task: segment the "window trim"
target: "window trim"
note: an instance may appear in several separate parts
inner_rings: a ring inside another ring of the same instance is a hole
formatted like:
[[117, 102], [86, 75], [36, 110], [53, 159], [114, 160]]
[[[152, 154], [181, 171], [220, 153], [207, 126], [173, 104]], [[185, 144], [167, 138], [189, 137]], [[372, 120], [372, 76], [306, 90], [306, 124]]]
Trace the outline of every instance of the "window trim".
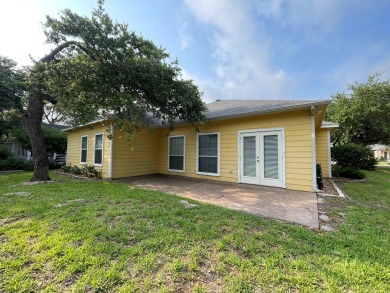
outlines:
[[[81, 135], [80, 151], [80, 164], [87, 164], [88, 158], [88, 135], [83, 135], [82, 137]], [[86, 149], [83, 149], [82, 146], [83, 139], [85, 136], [87, 140], [87, 144]], [[82, 151], [85, 150], [86, 150], [86, 159], [84, 163], [82, 160]]]
[[[196, 148], [196, 174], [200, 175], [215, 176], [220, 176], [220, 132], [211, 132], [207, 133], [197, 133]], [[199, 136], [210, 135], [214, 135], [216, 134], [217, 136], [218, 147], [217, 152], [217, 173], [203, 172], [199, 171]]]
[[[177, 172], [184, 173], [185, 171], [186, 152], [186, 139], [185, 135], [176, 135], [172, 136], [169, 136], [168, 139], [168, 161], [167, 170], [173, 172]], [[183, 170], [171, 169], [170, 168], [170, 139], [176, 137], [183, 137]]]
[[[104, 151], [104, 134], [102, 133], [96, 133], [94, 136], [94, 146], [93, 159], [94, 157], [93, 161], [93, 165], [98, 167], [102, 167], [103, 165], [103, 159], [104, 155], [103, 157]], [[96, 164], [95, 160], [96, 148], [96, 136], [97, 136], [100, 135], [102, 136], [102, 148], [101, 146], [102, 154], [102, 163], [100, 164]]]

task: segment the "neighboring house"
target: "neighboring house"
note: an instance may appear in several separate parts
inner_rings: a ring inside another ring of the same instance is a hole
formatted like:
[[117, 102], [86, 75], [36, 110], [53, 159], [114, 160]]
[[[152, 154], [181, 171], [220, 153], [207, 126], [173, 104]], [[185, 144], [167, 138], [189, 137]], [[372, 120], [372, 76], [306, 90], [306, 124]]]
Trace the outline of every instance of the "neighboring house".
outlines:
[[390, 160], [390, 146], [375, 144], [376, 145], [371, 145], [370, 147], [373, 153], [375, 158], [379, 160]]
[[[11, 141], [7, 141], [1, 144], [0, 143], [0, 147], [3, 147], [9, 149], [16, 158], [20, 158], [31, 161], [33, 159], [31, 151], [27, 149], [22, 148], [18, 143], [12, 140]], [[48, 157], [50, 161], [54, 161], [55, 160], [60, 163], [65, 161], [65, 154], [49, 153], [48, 152]], [[42, 123], [42, 126], [44, 126], [57, 129], [61, 131], [68, 128], [70, 126], [53, 124]], [[23, 121], [20, 126], [25, 129], [27, 128], [26, 121]]]
[[111, 179], [159, 173], [215, 180], [253, 184], [308, 191], [316, 190], [316, 163], [321, 164], [324, 177], [331, 177], [330, 160], [330, 133], [339, 125], [332, 123], [324, 123], [323, 119], [326, 108], [330, 101], [326, 100], [219, 100], [208, 105], [207, 122], [197, 125], [199, 132], [195, 132], [195, 126], [182, 123], [177, 124], [172, 132], [167, 127], [157, 123], [151, 129], [144, 129], [135, 134], [131, 142], [132, 150], [128, 148], [125, 133], [113, 128], [113, 140], [108, 140], [107, 129], [110, 125], [110, 121], [96, 121], [80, 127], [67, 129], [68, 137], [67, 164], [80, 166], [84, 164], [93, 165], [103, 171], [103, 177]]

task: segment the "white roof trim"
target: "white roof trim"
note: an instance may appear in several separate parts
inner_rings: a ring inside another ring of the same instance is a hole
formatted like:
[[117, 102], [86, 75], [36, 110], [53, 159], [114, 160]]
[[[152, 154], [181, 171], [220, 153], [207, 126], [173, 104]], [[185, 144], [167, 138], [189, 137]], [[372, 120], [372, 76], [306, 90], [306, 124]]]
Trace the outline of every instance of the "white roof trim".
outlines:
[[339, 126], [339, 124], [331, 122], [325, 122], [325, 121], [321, 124], [320, 128], [338, 128]]

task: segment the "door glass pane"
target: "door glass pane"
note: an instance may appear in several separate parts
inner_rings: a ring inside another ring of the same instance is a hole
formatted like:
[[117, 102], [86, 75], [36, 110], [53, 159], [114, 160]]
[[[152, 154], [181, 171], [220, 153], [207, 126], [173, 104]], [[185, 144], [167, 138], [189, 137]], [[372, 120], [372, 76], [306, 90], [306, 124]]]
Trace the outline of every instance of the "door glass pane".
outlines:
[[278, 159], [278, 136], [276, 135], [268, 135], [264, 136], [264, 178], [277, 179], [278, 179], [278, 168], [279, 164]]
[[244, 176], [252, 177], [256, 177], [256, 139], [255, 135], [250, 137], [244, 137], [243, 140], [243, 151], [244, 149], [243, 158], [243, 163], [244, 165], [243, 170]]

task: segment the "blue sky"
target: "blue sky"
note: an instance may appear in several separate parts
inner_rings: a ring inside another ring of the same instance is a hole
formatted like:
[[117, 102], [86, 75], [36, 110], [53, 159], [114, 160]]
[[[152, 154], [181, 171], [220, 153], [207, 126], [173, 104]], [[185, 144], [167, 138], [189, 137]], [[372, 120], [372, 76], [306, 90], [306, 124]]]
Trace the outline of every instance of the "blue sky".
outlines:
[[[390, 16], [390, 1], [330, 0], [174, 0], [106, 0], [106, 9], [112, 18], [128, 24], [130, 29], [164, 47], [173, 59], [177, 58], [183, 70], [183, 77], [194, 81], [204, 93], [203, 99], [208, 102], [218, 99], [330, 99], [333, 93], [347, 90], [347, 85], [356, 81], [364, 82], [367, 76], [379, 71], [384, 72], [383, 78], [390, 79]], [[36, 59], [49, 52], [51, 47], [43, 44], [45, 40], [40, 25], [45, 19], [45, 15], [55, 16], [61, 9], [68, 8], [82, 15], [89, 15], [96, 2], [91, 0], [25, 0], [1, 1], [0, 12], [0, 54], [12, 58], [21, 65], [29, 64], [29, 54]]]

